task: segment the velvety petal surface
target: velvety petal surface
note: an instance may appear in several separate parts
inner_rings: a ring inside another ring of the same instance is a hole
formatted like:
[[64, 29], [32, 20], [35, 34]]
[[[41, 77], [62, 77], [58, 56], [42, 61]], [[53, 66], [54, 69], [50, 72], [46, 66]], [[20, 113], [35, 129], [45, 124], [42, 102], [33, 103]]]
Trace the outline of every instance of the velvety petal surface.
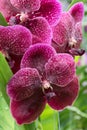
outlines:
[[83, 23], [79, 22], [75, 25], [75, 35], [74, 36], [77, 42], [75, 45], [75, 48], [80, 48], [80, 44], [81, 46], [83, 36], [82, 35], [82, 24]]
[[25, 99], [31, 96], [35, 91], [36, 90], [39, 88], [41, 88], [41, 81], [38, 71], [35, 69], [27, 68], [25, 68], [20, 70], [14, 75], [13, 76], [8, 83], [7, 88], [7, 92], [11, 99], [14, 100], [20, 101]]
[[36, 36], [33, 38], [37, 37], [37, 40], [33, 39], [33, 43], [32, 41], [33, 44], [38, 42], [36, 41], [38, 40], [42, 42], [46, 42], [45, 43], [51, 44], [52, 34], [52, 30], [49, 24], [46, 19], [41, 17], [36, 17], [38, 18], [35, 18], [26, 22], [27, 23], [23, 23], [23, 25], [30, 29], [31, 33]]
[[25, 53], [21, 61], [21, 68], [29, 67], [34, 68], [36, 68], [39, 72], [42, 76], [44, 72], [44, 68], [46, 63], [49, 59], [50, 58], [55, 54], [56, 54], [56, 51], [51, 46], [44, 43], [43, 44], [37, 43], [39, 44], [36, 44], [30, 47]]
[[48, 93], [47, 94], [47, 101], [50, 106], [54, 109], [57, 110], [61, 110], [68, 106], [72, 105], [72, 104], [76, 98], [78, 94], [79, 89], [79, 85], [78, 78], [76, 77], [74, 77], [73, 81], [71, 81], [68, 85], [64, 87], [60, 87], [56, 85], [53, 85], [52, 83], [53, 91], [54, 92]]
[[72, 15], [76, 22], [78, 22], [82, 21], [84, 14], [84, 4], [81, 2], [79, 2], [77, 3], [71, 7], [69, 11], [71, 15]]
[[11, 5], [10, 0], [0, 0], [0, 11], [7, 20], [10, 19], [8, 18], [14, 15], [20, 11], [16, 9]]
[[47, 79], [50, 83], [55, 84], [61, 87], [64, 87], [73, 80], [73, 78], [75, 75], [75, 63], [73, 57], [71, 55], [64, 53], [60, 53], [53, 56], [53, 57], [49, 59], [45, 66], [45, 70]]
[[0, 26], [0, 44], [3, 50], [5, 50], [9, 52], [10, 53], [12, 53], [18, 55], [23, 55], [24, 53], [32, 43], [32, 35], [30, 31], [28, 31], [30, 30], [20, 25], [15, 25], [13, 26], [8, 26], [6, 27]]
[[23, 124], [28, 123], [28, 124], [33, 122], [33, 121], [37, 119], [44, 109], [45, 107], [46, 101], [43, 94], [41, 90], [37, 90], [39, 91], [35, 91], [35, 93], [33, 95], [26, 99], [21, 101], [16, 101], [12, 100], [11, 103], [11, 112], [13, 116], [17, 122], [19, 124]]
[[48, 1], [50, 0], [45, 1], [47, 0], [44, 1], [42, 0], [40, 10], [39, 8], [38, 12], [35, 13], [36, 16], [40, 16], [45, 17], [48, 21], [50, 25], [56, 25], [58, 22], [62, 11], [62, 7], [60, 2], [55, 0], [52, 0]]
[[8, 58], [7, 56], [6, 59], [7, 61], [10, 66], [11, 69], [14, 75], [20, 68], [20, 63], [23, 55], [18, 55], [10, 53], [9, 54]]
[[30, 12], [38, 10], [40, 7], [40, 0], [10, 0], [11, 4], [18, 9], [20, 9], [22, 11], [26, 11]]
[[71, 15], [70, 14], [65, 12], [66, 13], [62, 13], [61, 18], [58, 24], [54, 27], [53, 28], [53, 40], [57, 43], [55, 44], [60, 44], [58, 45], [62, 46], [63, 49], [63, 46], [67, 44], [69, 40], [69, 37], [70, 39], [72, 35], [72, 31], [74, 27], [74, 21]]

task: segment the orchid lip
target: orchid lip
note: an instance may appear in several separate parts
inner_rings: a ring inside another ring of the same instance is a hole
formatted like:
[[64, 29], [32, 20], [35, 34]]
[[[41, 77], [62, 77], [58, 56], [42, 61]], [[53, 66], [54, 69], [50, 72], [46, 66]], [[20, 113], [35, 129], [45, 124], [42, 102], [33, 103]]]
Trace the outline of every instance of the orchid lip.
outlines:
[[71, 47], [76, 45], [77, 42], [73, 36], [69, 41], [69, 44]]
[[53, 92], [53, 89], [49, 82], [46, 80], [45, 79], [42, 83], [42, 90], [45, 95], [46, 93], [46, 91], [51, 90], [49, 91]]

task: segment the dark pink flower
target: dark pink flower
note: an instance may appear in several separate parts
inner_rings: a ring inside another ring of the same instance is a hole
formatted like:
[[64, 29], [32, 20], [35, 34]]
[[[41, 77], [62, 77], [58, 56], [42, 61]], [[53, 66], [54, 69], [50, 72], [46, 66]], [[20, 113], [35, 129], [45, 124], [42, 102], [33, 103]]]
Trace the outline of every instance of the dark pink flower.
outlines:
[[7, 60], [11, 67], [14, 73], [18, 70], [20, 66], [20, 62], [22, 57], [25, 52], [30, 46], [32, 43], [32, 35], [30, 31], [26, 27], [19, 25], [13, 25], [15, 26], [11, 26], [3, 27], [5, 26], [0, 26], [0, 47], [3, 54], [4, 52], [4, 54], [7, 59]]
[[57, 24], [61, 14], [61, 3], [59, 1], [53, 0], [48, 1], [36, 0], [7, 0], [3, 0], [0, 5], [0, 10], [4, 16], [5, 16], [7, 20], [10, 25], [19, 24], [20, 24], [27, 27], [31, 31], [34, 36], [33, 37], [33, 44], [39, 42], [51, 43], [52, 35], [52, 31], [50, 25], [52, 25], [52, 26]]
[[[67, 12], [63, 12], [60, 19], [58, 23], [54, 28], [53, 26], [53, 40], [52, 44], [53, 46], [57, 51], [58, 52], [62, 52], [71, 53], [68, 51], [73, 49], [71, 48], [74, 48], [78, 50], [80, 47], [80, 45], [82, 41], [82, 28], [81, 23], [82, 25], [82, 19], [84, 15], [84, 6], [82, 2], [79, 2], [77, 3], [71, 7], [69, 11]], [[74, 53], [73, 51], [73, 55], [75, 55]], [[79, 51], [78, 54], [79, 56]]]
[[10, 97], [11, 101], [11, 112], [18, 124], [29, 123], [33, 122], [42, 112], [44, 110], [46, 103], [47, 102], [53, 109], [57, 110], [61, 110], [68, 106], [68, 105], [72, 105], [73, 102], [76, 98], [78, 93], [79, 85], [77, 77], [75, 75], [75, 63], [73, 58], [71, 55], [64, 53], [56, 54], [55, 50], [49, 45], [43, 44], [39, 44], [39, 43], [30, 47], [25, 53], [22, 59], [21, 64], [21, 68], [10, 80], [7, 86], [7, 92]]

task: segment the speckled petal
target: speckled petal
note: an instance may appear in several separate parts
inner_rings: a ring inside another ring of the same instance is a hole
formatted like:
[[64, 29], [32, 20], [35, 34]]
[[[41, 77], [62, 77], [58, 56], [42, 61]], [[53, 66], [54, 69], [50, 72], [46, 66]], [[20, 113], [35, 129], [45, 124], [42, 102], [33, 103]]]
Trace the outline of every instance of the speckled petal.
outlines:
[[84, 4], [81, 2], [79, 2], [77, 3], [71, 7], [69, 11], [71, 15], [72, 15], [76, 22], [78, 22], [82, 21], [84, 14]]
[[64, 87], [70, 82], [72, 81], [74, 76], [75, 76], [75, 63], [73, 57], [71, 55], [64, 53], [60, 53], [55, 55], [51, 58], [50, 58], [48, 62], [46, 63], [45, 68], [46, 75], [47, 79], [50, 83], [55, 84], [59, 86]]
[[10, 0], [0, 0], [0, 11], [7, 20], [12, 16], [19, 12], [20, 11], [16, 9], [11, 5]]
[[38, 10], [40, 7], [40, 0], [10, 0], [11, 4], [16, 8], [22, 10], [20, 11], [25, 11], [30, 12]]
[[32, 43], [32, 35], [30, 31], [28, 31], [30, 30], [20, 25], [15, 25], [13, 26], [8, 26], [6, 27], [0, 26], [0, 42], [2, 49], [8, 51], [10, 53], [12, 53], [18, 55], [23, 55], [24, 53]]
[[37, 40], [33, 39], [33, 43], [32, 41], [33, 45], [35, 42], [36, 44], [38, 40], [42, 42], [49, 43], [47, 44], [51, 44], [52, 34], [52, 30], [49, 24], [46, 19], [41, 17], [37, 17], [37, 18], [30, 20], [28, 21], [30, 22], [26, 22], [28, 23], [24, 25], [28, 28], [29, 28], [33, 35], [35, 35], [37, 38]]
[[46, 63], [49, 59], [50, 58], [55, 54], [56, 54], [56, 51], [51, 46], [44, 43], [45, 44], [36, 44], [29, 48], [25, 53], [21, 61], [21, 68], [29, 67], [33, 68], [37, 68], [37, 69], [41, 75], [44, 73], [44, 67]]
[[31, 96], [35, 91], [36, 90], [41, 88], [41, 81], [38, 71], [35, 69], [27, 68], [25, 68], [20, 70], [14, 75], [13, 76], [10, 80], [7, 85], [7, 92], [11, 99], [14, 100], [20, 101], [25, 99]]
[[74, 26], [74, 20], [70, 14], [65, 12], [66, 13], [62, 13], [61, 18], [58, 24], [54, 27], [53, 28], [53, 40], [57, 43], [55, 44], [59, 44], [60, 47], [61, 45], [63, 49], [63, 46], [67, 44], [69, 40], [69, 39], [72, 35], [72, 33]]
[[76, 98], [78, 94], [79, 89], [79, 85], [78, 78], [76, 77], [74, 77], [73, 81], [70, 82], [67, 86], [63, 87], [64, 88], [54, 85], [52, 85], [53, 89], [53, 93], [47, 93], [47, 101], [50, 106], [54, 109], [57, 110], [61, 110], [68, 106], [72, 105], [72, 104]]
[[22, 124], [27, 124], [31, 123], [37, 119], [44, 109], [45, 107], [46, 101], [43, 94], [41, 90], [36, 91], [31, 97], [30, 97], [24, 100], [20, 101], [16, 101], [12, 100], [11, 103], [11, 112], [13, 116], [17, 122], [17, 123], [21, 125]]
[[74, 47], [76, 48], [80, 48], [80, 44], [81, 46], [83, 36], [82, 35], [82, 24], [83, 23], [80, 22], [76, 23], [75, 28], [75, 34], [74, 35], [77, 42], [76, 46]]
[[55, 1], [51, 0], [52, 1], [47, 0], [46, 2], [46, 0], [44, 1], [42, 0], [40, 9], [38, 11], [36, 15], [38, 16], [40, 12], [40, 15], [44, 17], [48, 20], [48, 21], [51, 26], [52, 24], [52, 26], [57, 24], [61, 15], [62, 9], [61, 3], [59, 1]]

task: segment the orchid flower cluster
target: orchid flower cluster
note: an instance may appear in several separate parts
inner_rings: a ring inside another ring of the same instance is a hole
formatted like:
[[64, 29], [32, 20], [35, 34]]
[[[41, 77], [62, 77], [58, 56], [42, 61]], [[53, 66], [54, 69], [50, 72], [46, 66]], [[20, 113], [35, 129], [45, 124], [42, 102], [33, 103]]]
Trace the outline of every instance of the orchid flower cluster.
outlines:
[[11, 112], [18, 124], [23, 124], [30, 123], [36, 120], [36, 119], [43, 111], [47, 102], [50, 107], [56, 110], [62, 110], [66, 107], [72, 104], [76, 98], [78, 94], [79, 88], [79, 83], [78, 79], [76, 75], [76, 68], [74, 58], [74, 56], [83, 54], [84, 50], [80, 49], [80, 45], [82, 42], [82, 21], [84, 14], [84, 6], [82, 2], [79, 2], [74, 5], [66, 12], [62, 12], [62, 5], [60, 1], [54, 0], [1, 0], [0, 11], [6, 19], [9, 25], [5, 27], [0, 25], [0, 50], [4, 55], [12, 70], [14, 74], [10, 80], [7, 85], [7, 93], [10, 98], [10, 106]]

